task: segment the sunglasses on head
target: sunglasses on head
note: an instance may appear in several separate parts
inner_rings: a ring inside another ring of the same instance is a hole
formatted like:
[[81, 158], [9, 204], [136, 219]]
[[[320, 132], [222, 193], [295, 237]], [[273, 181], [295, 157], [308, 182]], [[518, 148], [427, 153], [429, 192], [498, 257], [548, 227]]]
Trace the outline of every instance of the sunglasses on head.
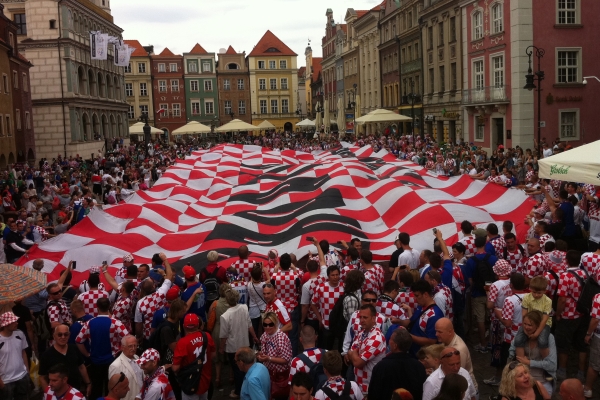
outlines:
[[515, 360], [516, 361], [512, 361], [509, 365], [509, 370], [511, 371], [519, 365], [520, 365], [520, 362]]
[[275, 325], [275, 324], [271, 322], [272, 323], [263, 322], [263, 327], [274, 327]]
[[440, 357], [440, 359], [448, 358], [454, 355], [460, 355], [460, 351], [456, 350], [453, 351], [448, 353]]
[[125, 376], [124, 372], [120, 372], [120, 376], [118, 382], [109, 390], [111, 391], [118, 385], [124, 381], [125, 377]]

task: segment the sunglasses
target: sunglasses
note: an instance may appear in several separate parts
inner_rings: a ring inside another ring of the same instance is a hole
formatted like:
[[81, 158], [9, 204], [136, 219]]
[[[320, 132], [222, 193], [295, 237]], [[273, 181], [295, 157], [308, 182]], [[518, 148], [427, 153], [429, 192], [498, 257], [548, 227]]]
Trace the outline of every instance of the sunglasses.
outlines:
[[125, 377], [125, 376], [124, 372], [120, 372], [120, 376], [118, 382], [109, 390], [111, 391], [118, 385], [124, 381]]
[[369, 302], [373, 303], [377, 301], [377, 299], [375, 298], [363, 298], [362, 301], [365, 302]]
[[57, 337], [66, 337], [70, 336], [70, 333], [57, 333], [57, 335], [56, 333]]
[[511, 371], [519, 365], [520, 365], [520, 362], [516, 361], [512, 361], [509, 365], [509, 370]]
[[263, 325], [263, 327], [273, 327], [276, 325], [273, 323], [268, 323], [264, 322]]
[[454, 355], [460, 355], [460, 351], [456, 350], [452, 352], [450, 352], [440, 357], [440, 359], [448, 358]]
[[57, 295], [61, 293], [60, 289], [59, 291], [54, 292], [52, 293], [48, 293], [51, 295]]

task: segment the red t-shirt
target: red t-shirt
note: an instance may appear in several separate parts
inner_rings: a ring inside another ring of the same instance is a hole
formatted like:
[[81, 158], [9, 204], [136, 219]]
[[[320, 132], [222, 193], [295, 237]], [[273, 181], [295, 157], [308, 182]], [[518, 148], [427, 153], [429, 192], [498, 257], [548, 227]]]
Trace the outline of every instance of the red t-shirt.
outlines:
[[[194, 362], [201, 353], [204, 344], [202, 334], [199, 332], [195, 332], [182, 338], [177, 342], [173, 358], [173, 365], [179, 365], [180, 367], [184, 367]], [[215, 344], [210, 334], [205, 332], [208, 345], [205, 352], [204, 360], [202, 360], [204, 364], [202, 370], [198, 394], [202, 394], [208, 391], [212, 376], [212, 362], [211, 355], [215, 350]]]

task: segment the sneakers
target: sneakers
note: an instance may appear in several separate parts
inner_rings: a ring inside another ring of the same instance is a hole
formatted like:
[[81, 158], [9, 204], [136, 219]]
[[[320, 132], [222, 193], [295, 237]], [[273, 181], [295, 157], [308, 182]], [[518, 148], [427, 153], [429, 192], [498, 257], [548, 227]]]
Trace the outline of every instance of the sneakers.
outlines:
[[587, 398], [592, 398], [592, 390], [590, 389], [585, 389], [584, 387], [584, 397]]
[[479, 344], [478, 344], [473, 347], [473, 349], [476, 351], [482, 353], [487, 353], [488, 351], [487, 347]]
[[240, 397], [240, 396], [235, 394], [235, 390], [232, 390], [229, 395], [229, 398], [235, 399], [239, 399]]
[[492, 378], [484, 379], [484, 381], [483, 382], [488, 385], [495, 386], [499, 386], [501, 381], [502, 380], [498, 377], [494, 376]]

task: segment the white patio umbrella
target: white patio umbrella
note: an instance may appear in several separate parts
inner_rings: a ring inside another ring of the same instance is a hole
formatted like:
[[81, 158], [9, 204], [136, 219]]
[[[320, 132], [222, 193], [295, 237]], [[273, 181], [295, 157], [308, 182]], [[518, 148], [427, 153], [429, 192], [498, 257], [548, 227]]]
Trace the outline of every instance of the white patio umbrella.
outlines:
[[[129, 133], [132, 134], [144, 134], [143, 128], [145, 124], [144, 122], [139, 122], [129, 127]], [[162, 135], [163, 131], [157, 128], [151, 126], [151, 133], [155, 134], [157, 133]]]
[[205, 125], [204, 125], [197, 121], [190, 121], [185, 125], [172, 131], [172, 134], [180, 135], [183, 134], [194, 134], [207, 133], [211, 132], [211, 128]]
[[260, 130], [260, 128], [251, 124], [249, 124], [239, 119], [234, 119], [228, 123], [219, 127], [214, 130], [220, 132], [246, 131]]
[[309, 119], [305, 119], [295, 124], [295, 126], [302, 127], [314, 127], [316, 122]]
[[552, 156], [538, 160], [539, 170], [539, 176], [543, 178], [554, 179], [565, 181], [600, 185], [600, 140], [584, 145], [580, 146]]
[[392, 111], [383, 109], [376, 109], [364, 116], [355, 119], [358, 124], [371, 123], [390, 122], [403, 121], [413, 121], [410, 117], [398, 114]]
[[275, 127], [274, 125], [267, 120], [265, 120], [259, 124], [258, 127], [258, 128], [267, 130], [268, 129], [274, 129]]

